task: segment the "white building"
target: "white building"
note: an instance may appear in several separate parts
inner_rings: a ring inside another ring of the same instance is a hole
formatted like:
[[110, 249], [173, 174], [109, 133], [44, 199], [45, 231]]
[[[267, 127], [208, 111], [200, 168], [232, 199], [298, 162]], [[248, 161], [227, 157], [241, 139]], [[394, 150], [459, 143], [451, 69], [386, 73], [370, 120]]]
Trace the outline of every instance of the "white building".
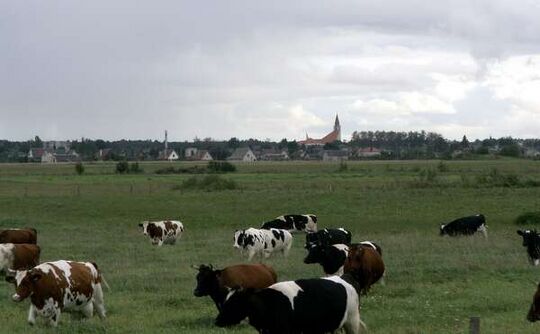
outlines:
[[236, 161], [253, 162], [257, 160], [255, 155], [252, 150], [248, 147], [244, 147], [242, 148], [238, 148], [234, 151], [232, 155], [227, 158], [227, 160], [234, 161]]

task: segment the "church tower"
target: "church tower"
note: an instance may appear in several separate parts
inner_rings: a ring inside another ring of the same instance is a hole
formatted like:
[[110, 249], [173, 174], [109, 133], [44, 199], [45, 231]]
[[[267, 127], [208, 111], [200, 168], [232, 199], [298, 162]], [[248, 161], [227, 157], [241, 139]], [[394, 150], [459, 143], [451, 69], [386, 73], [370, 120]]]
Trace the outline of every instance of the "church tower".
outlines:
[[337, 113], [336, 115], [334, 127], [334, 132], [338, 133], [337, 134], [337, 140], [340, 141], [341, 141], [341, 129], [339, 119]]

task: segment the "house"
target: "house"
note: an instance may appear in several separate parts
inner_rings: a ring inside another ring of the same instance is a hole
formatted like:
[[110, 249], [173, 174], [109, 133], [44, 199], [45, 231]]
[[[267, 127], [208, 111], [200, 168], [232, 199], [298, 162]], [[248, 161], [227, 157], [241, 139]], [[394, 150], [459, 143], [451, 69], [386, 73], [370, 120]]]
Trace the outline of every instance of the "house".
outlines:
[[336, 115], [334, 127], [333, 131], [329, 133], [325, 136], [323, 138], [319, 139], [310, 138], [306, 132], [306, 139], [298, 141], [298, 144], [308, 146], [323, 146], [328, 143], [332, 143], [336, 141], [341, 141], [341, 129], [339, 120], [338, 115]]
[[171, 161], [178, 160], [179, 158], [179, 157], [175, 150], [171, 149], [166, 149], [164, 150], [159, 152], [158, 160], [166, 160]]
[[28, 153], [28, 161], [31, 162], [41, 162], [41, 159], [44, 153], [46, 152], [45, 149], [41, 148], [31, 148]]
[[540, 156], [540, 151], [534, 148], [532, 148], [528, 147], [524, 149], [523, 156], [529, 158], [539, 158]]
[[334, 162], [339, 161], [348, 160], [348, 155], [349, 155], [347, 150], [324, 150], [322, 156], [323, 161], [329, 161]]
[[187, 159], [188, 159], [195, 156], [197, 154], [198, 150], [197, 148], [193, 147], [189, 147], [185, 149], [184, 153], [184, 157]]
[[257, 160], [256, 156], [255, 155], [252, 150], [248, 147], [244, 147], [242, 148], [238, 148], [234, 151], [232, 155], [227, 158], [227, 160], [232, 161], [236, 161], [253, 162]]
[[368, 158], [377, 157], [381, 156], [382, 152], [382, 150], [377, 148], [371, 147], [368, 147], [364, 148], [359, 148], [356, 152], [356, 156], [360, 158]]
[[71, 147], [71, 143], [68, 141], [43, 141], [43, 147], [44, 149], [52, 152], [58, 150], [58, 149], [62, 149], [66, 151], [69, 151]]
[[97, 154], [97, 159], [103, 161], [110, 160], [112, 157], [112, 149], [110, 148], [103, 148], [105, 149], [100, 149]]
[[41, 156], [41, 163], [55, 163], [57, 162], [56, 155], [49, 151], [47, 151], [45, 150]]
[[208, 150], [199, 150], [196, 156], [197, 158], [196, 160], [206, 161], [210, 161], [214, 159], [213, 158], [209, 152]]
[[258, 160], [273, 161], [278, 161], [289, 160], [290, 158], [288, 152], [285, 150], [265, 149], [264, 149], [260, 152]]

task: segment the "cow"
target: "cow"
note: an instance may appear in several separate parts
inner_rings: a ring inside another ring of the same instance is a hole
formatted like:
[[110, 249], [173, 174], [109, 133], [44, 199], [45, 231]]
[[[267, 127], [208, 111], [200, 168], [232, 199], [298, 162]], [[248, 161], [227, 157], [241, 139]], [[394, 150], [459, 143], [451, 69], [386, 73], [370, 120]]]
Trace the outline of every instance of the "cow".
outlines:
[[8, 229], [0, 230], [0, 243], [28, 244], [37, 244], [37, 230], [33, 228], [24, 228], [22, 229]]
[[[324, 273], [328, 276], [335, 275], [343, 275], [343, 267], [346, 259], [347, 259], [349, 251], [349, 246], [342, 244], [336, 244], [330, 245], [323, 246], [315, 245], [308, 250], [308, 254], [304, 260], [305, 264], [319, 263], [323, 268]], [[353, 247], [366, 247], [371, 248], [376, 251], [382, 256], [382, 250], [380, 246], [371, 241], [364, 241], [357, 244], [352, 244]]]
[[317, 231], [317, 216], [312, 214], [290, 214], [284, 215], [278, 217], [273, 220], [264, 223], [261, 227], [263, 229], [268, 229], [272, 228], [285, 229], [291, 232], [308, 232], [308, 233]]
[[254, 327], [259, 333], [272, 334], [315, 333], [331, 333], [343, 328], [347, 334], [358, 334], [361, 328], [366, 329], [360, 318], [359, 303], [359, 297], [354, 287], [338, 276], [332, 276], [324, 278], [279, 282], [259, 291], [255, 291], [248, 289], [232, 290], [227, 296], [222, 309], [216, 319], [215, 323], [219, 328], [239, 324], [247, 316], [250, 325]]
[[166, 220], [160, 221], [150, 222], [146, 221], [138, 225], [142, 230], [143, 234], [149, 237], [151, 241], [152, 245], [156, 245], [161, 246], [164, 244], [174, 245], [177, 239], [179, 239], [184, 231], [184, 225], [180, 221]]
[[442, 236], [447, 235], [451, 236], [468, 235], [472, 235], [475, 233], [479, 232], [483, 234], [486, 239], [487, 237], [487, 227], [486, 223], [485, 216], [481, 214], [477, 215], [459, 218], [447, 224], [441, 224], [440, 229], [440, 235]]
[[523, 241], [522, 245], [527, 248], [527, 253], [529, 261], [532, 265], [536, 266], [540, 264], [540, 236], [536, 230], [523, 230], [525, 231], [517, 230], [517, 234], [523, 237]]
[[367, 294], [371, 286], [382, 278], [385, 272], [385, 266], [381, 256], [376, 250], [369, 246], [358, 244], [356, 244], [349, 247], [349, 251], [347, 259], [345, 261], [343, 270], [344, 274], [350, 274], [355, 279], [358, 284], [358, 292], [362, 294]]
[[195, 297], [210, 296], [214, 302], [218, 310], [221, 310], [223, 304], [229, 288], [245, 288], [260, 289], [265, 288], [277, 282], [277, 276], [273, 268], [264, 264], [239, 264], [226, 267], [222, 269], [215, 269], [210, 265], [202, 265], [194, 268], [199, 271], [196, 277], [197, 285], [193, 292]]
[[536, 291], [533, 297], [533, 300], [528, 313], [527, 316], [527, 320], [531, 322], [535, 322], [539, 320], [540, 320], [540, 285], [539, 283]]
[[326, 245], [341, 244], [350, 245], [352, 236], [350, 231], [343, 228], [331, 229], [325, 229], [315, 232], [306, 234], [306, 241], [305, 248], [309, 250], [312, 247], [316, 245]]
[[32, 268], [39, 264], [40, 252], [40, 247], [34, 244], [20, 244], [6, 243], [4, 244], [0, 244], [0, 272], [7, 272], [9, 269], [14, 270], [24, 270]]
[[53, 262], [45, 262], [29, 270], [16, 271], [14, 276], [7, 276], [5, 280], [16, 285], [16, 292], [12, 297], [13, 301], [18, 302], [30, 297], [31, 303], [28, 316], [28, 324], [35, 325], [37, 315], [44, 317], [50, 325], [57, 327], [61, 311], [80, 311], [87, 319], [93, 316], [94, 307], [101, 319], [105, 318], [106, 314], [103, 297], [102, 282], [107, 286], [96, 264], [92, 262], [79, 262], [61, 260]]
[[343, 266], [346, 259], [348, 255], [349, 247], [343, 244], [335, 244], [333, 245], [316, 245], [310, 248], [307, 255], [304, 260], [305, 264], [319, 263], [322, 267], [324, 272], [327, 276], [336, 275], [343, 275]]
[[246, 250], [248, 254], [248, 261], [251, 261], [256, 254], [266, 259], [274, 252], [281, 251], [285, 257], [287, 257], [291, 247], [293, 238], [289, 231], [280, 229], [271, 229], [267, 230], [263, 229], [247, 228], [249, 229], [235, 231], [233, 247], [240, 250], [242, 254]]

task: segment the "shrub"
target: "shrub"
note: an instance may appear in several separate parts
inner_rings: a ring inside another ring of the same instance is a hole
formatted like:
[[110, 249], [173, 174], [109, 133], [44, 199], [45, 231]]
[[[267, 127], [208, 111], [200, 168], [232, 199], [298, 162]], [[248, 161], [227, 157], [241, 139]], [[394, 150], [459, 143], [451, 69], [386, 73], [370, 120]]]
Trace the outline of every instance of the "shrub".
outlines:
[[207, 175], [203, 177], [197, 176], [193, 176], [187, 179], [182, 183], [180, 187], [176, 187], [173, 189], [192, 190], [200, 190], [209, 192], [214, 191], [232, 190], [238, 188], [237, 183], [233, 180], [227, 179], [222, 177], [218, 175]]
[[116, 170], [115, 168], [116, 173], [122, 174], [130, 172], [129, 171], [129, 166], [127, 161], [121, 161], [116, 164]]
[[347, 163], [343, 160], [341, 160], [338, 168], [338, 172], [344, 172], [348, 170], [348, 167]]
[[515, 223], [519, 225], [540, 225], [540, 212], [536, 211], [538, 212], [527, 212], [520, 215], [516, 218]]
[[210, 161], [207, 166], [207, 169], [211, 172], [219, 173], [234, 172], [236, 171], [236, 166], [228, 162], [224, 161]]
[[450, 171], [449, 170], [448, 165], [446, 164], [442, 161], [440, 161], [437, 166], [437, 170], [442, 173]]
[[75, 170], [78, 175], [82, 175], [83, 174], [85, 169], [83, 164], [81, 163], [83, 162], [77, 162], [75, 166]]
[[138, 162], [135, 162], [131, 164], [129, 168], [129, 173], [142, 173], [143, 171], [144, 170], [140, 167]]
[[155, 171], [156, 174], [199, 174], [206, 173], [208, 169], [198, 166], [194, 166], [186, 168], [182, 168], [180, 167], [176, 169], [172, 166], [162, 168]]

